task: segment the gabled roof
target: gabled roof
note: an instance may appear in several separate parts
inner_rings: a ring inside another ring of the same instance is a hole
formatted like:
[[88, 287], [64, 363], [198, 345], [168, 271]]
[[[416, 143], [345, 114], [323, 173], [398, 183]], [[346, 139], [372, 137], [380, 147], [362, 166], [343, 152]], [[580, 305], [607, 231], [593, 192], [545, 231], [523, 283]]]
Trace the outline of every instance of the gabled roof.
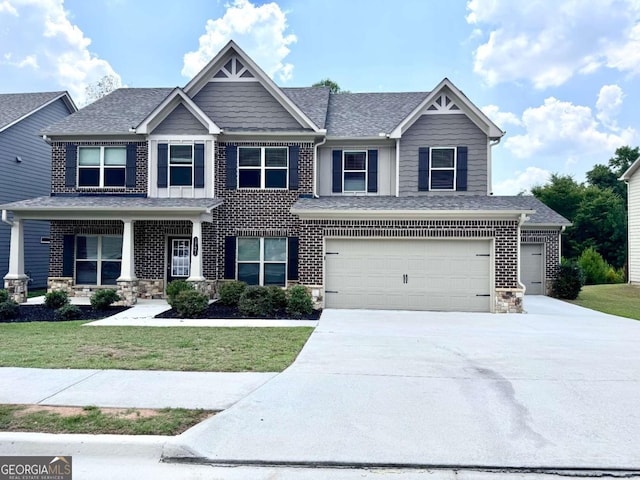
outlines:
[[184, 92], [192, 98], [201, 90], [216, 73], [228, 60], [229, 55], [234, 54], [241, 58], [244, 64], [265, 88], [303, 127], [312, 129], [317, 132], [321, 129], [296, 105], [250, 57], [231, 39], [218, 53], [184, 88]]
[[69, 95], [66, 91], [58, 91], [56, 92], [46, 92], [28, 93], [0, 94], [0, 132], [19, 122], [52, 103], [62, 98], [70, 112], [76, 112], [77, 108]]
[[432, 102], [443, 92], [451, 93], [456, 103], [465, 114], [490, 138], [501, 138], [505, 133], [494, 123], [479, 109], [446, 77], [424, 99], [394, 130], [391, 134], [391, 138], [399, 138], [421, 115], [425, 113]]
[[378, 137], [382, 133], [383, 138], [392, 132], [396, 126], [421, 104], [428, 95], [428, 92], [404, 92], [400, 93], [339, 93], [330, 95], [326, 126], [328, 137]]
[[296, 87], [282, 88], [281, 90], [321, 129], [325, 128], [326, 119], [330, 95], [330, 87]]
[[218, 134], [222, 131], [179, 87], [177, 87], [137, 126], [136, 133], [141, 134], [148, 134], [168, 116], [178, 105], [182, 104], [201, 124], [207, 128], [210, 134]]
[[638, 158], [623, 174], [620, 178], [619, 180], [622, 180], [629, 181], [630, 179], [639, 168], [640, 170], [640, 158]]

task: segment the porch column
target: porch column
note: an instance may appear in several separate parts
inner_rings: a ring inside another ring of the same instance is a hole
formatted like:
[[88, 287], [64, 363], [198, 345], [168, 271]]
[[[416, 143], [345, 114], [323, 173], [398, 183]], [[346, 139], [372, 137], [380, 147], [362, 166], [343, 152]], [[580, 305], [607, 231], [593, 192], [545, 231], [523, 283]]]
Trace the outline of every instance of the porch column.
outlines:
[[133, 281], [137, 280], [135, 273], [134, 241], [134, 235], [133, 220], [129, 219], [123, 219], [123, 240], [122, 251], [121, 274], [117, 281]]
[[9, 293], [11, 298], [20, 303], [25, 302], [27, 298], [27, 284], [28, 278], [24, 271], [24, 225], [22, 219], [14, 217], [11, 227], [9, 267], [8, 273], [4, 277], [4, 287]]
[[196, 282], [200, 282], [205, 280], [203, 275], [202, 246], [202, 222], [201, 218], [196, 220], [192, 220], [192, 236], [190, 258], [190, 275], [187, 279], [187, 281]]

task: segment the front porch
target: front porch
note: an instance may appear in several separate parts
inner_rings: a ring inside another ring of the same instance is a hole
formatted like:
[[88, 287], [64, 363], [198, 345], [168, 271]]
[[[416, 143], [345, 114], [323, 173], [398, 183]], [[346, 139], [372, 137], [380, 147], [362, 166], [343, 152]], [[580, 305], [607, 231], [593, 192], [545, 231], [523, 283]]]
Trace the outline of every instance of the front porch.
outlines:
[[[151, 299], [164, 297], [166, 284], [173, 279], [183, 279], [196, 285], [197, 289], [213, 297], [216, 277], [214, 211], [223, 202], [212, 199], [159, 199], [120, 197], [108, 197], [43, 197], [2, 206], [4, 219], [11, 224], [11, 249], [9, 271], [4, 277], [5, 287], [12, 298], [20, 303], [26, 301], [28, 279], [24, 271], [24, 247], [23, 222], [27, 219], [51, 220], [51, 235], [48, 291], [63, 290], [73, 297], [87, 297], [97, 290], [115, 287], [125, 305], [133, 305], [141, 298]], [[13, 211], [13, 218], [9, 221], [7, 211]]]

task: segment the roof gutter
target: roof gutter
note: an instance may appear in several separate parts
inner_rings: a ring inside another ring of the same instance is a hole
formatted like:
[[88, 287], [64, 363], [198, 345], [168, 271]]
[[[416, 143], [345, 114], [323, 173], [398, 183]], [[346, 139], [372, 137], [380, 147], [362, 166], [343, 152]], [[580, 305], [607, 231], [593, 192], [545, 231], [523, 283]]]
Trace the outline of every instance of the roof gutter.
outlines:
[[371, 218], [394, 219], [416, 219], [435, 218], [476, 219], [480, 218], [485, 219], [519, 219], [523, 222], [522, 217], [527, 218], [526, 215], [535, 213], [535, 210], [423, 210], [368, 210], [346, 209], [341, 210], [335, 209], [312, 209], [296, 208], [295, 206], [291, 208], [291, 213], [297, 215], [301, 218], [306, 219], [364, 219]]
[[11, 226], [13, 226], [13, 221], [9, 220], [8, 217], [8, 211], [3, 209], [2, 212], [2, 222], [3, 222]]

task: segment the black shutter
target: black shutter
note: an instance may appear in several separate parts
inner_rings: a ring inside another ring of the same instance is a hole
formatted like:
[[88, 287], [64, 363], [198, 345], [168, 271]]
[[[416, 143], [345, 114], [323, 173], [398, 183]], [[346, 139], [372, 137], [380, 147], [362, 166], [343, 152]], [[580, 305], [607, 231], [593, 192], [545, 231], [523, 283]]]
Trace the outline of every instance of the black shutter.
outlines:
[[299, 237], [288, 237], [288, 248], [287, 271], [287, 276], [288, 280], [298, 280], [298, 263], [299, 241]]
[[297, 190], [299, 187], [299, 169], [299, 146], [289, 146], [289, 190]]
[[74, 258], [75, 254], [74, 250], [75, 244], [75, 239], [74, 235], [63, 235], [63, 254], [62, 277], [73, 277], [74, 271]]
[[158, 153], [157, 184], [158, 188], [167, 188], [168, 184], [168, 144], [159, 143], [158, 146]]
[[238, 159], [237, 150], [237, 146], [233, 145], [226, 145], [226, 185], [227, 189], [231, 190], [235, 190], [237, 187], [237, 165]]
[[224, 270], [224, 279], [236, 279], [236, 237], [230, 236], [225, 237]]
[[126, 187], [131, 188], [135, 188], [136, 184], [136, 169], [137, 145], [134, 143], [128, 143], [126, 149]]
[[333, 150], [333, 181], [332, 192], [337, 193], [342, 193], [342, 150]]
[[418, 182], [418, 191], [429, 191], [429, 147], [420, 147], [419, 150]]
[[65, 187], [76, 187], [76, 178], [77, 156], [77, 145], [69, 143], [66, 144], [65, 159]]
[[457, 155], [456, 178], [456, 191], [467, 191], [468, 154], [468, 148], [465, 146], [461, 146], [457, 148]]
[[374, 193], [378, 191], [378, 150], [368, 150], [367, 179], [367, 192]]
[[205, 165], [204, 144], [194, 144], [194, 188], [204, 188], [205, 184]]

